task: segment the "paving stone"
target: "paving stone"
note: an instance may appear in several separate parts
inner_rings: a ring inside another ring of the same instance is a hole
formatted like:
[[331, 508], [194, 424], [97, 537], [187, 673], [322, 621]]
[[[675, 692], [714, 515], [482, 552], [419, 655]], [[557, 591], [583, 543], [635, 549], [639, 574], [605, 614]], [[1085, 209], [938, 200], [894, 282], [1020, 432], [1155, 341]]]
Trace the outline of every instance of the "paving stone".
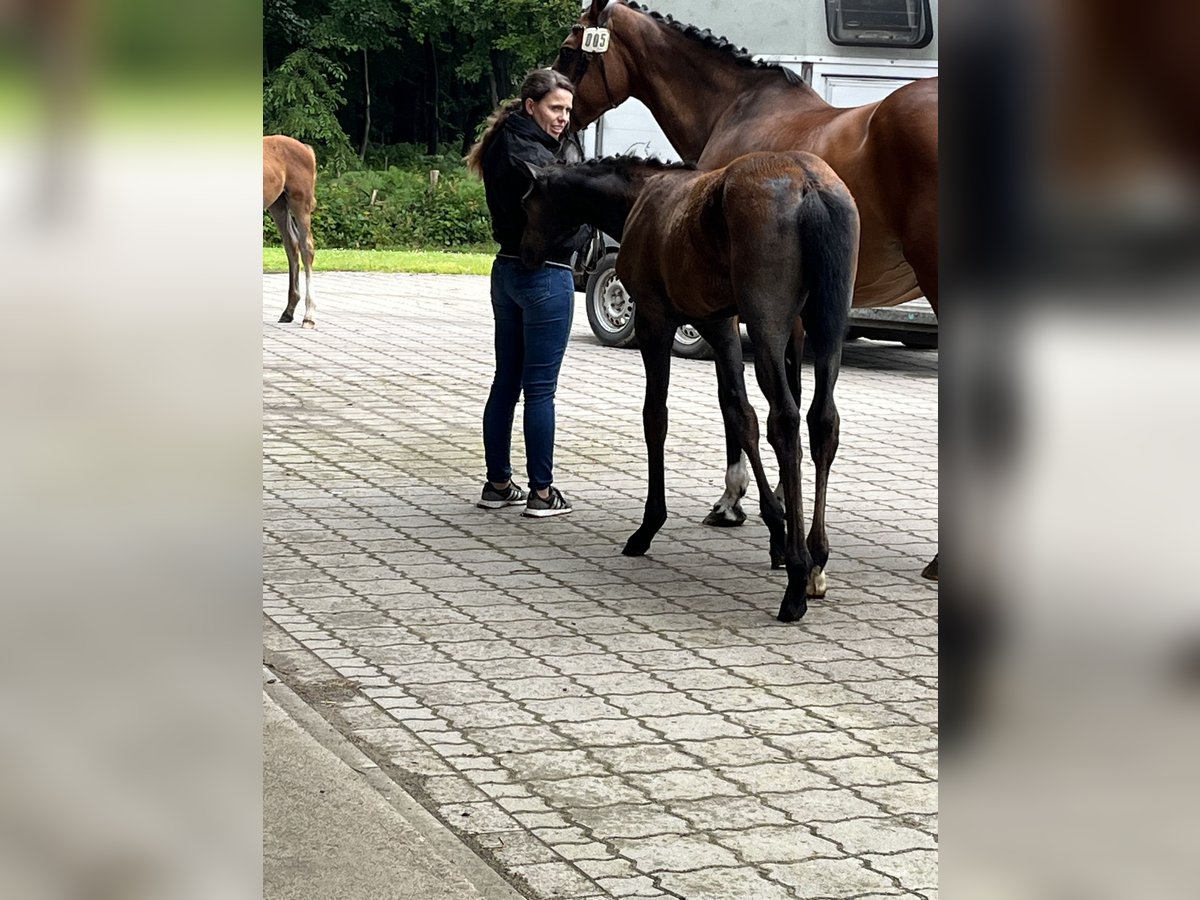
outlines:
[[893, 882], [887, 876], [867, 868], [861, 860], [844, 858], [816, 858], [799, 862], [782, 864], [766, 864], [765, 868], [775, 880], [794, 889], [797, 897], [847, 897], [881, 890], [886, 891], [894, 888]]
[[596, 775], [607, 774], [603, 765], [593, 759], [590, 754], [582, 750], [541, 750], [533, 753], [507, 754], [502, 757], [502, 765], [508, 769], [517, 777], [523, 780], [538, 780], [568, 778], [583, 775]]
[[666, 745], [638, 745], [631, 747], [596, 747], [589, 750], [589, 756], [610, 769], [624, 773], [651, 773], [695, 769], [700, 766], [693, 757]]
[[653, 800], [685, 800], [724, 796], [735, 796], [742, 793], [741, 788], [736, 784], [726, 780], [716, 773], [697, 770], [683, 770], [644, 775], [627, 775], [626, 779]]
[[634, 804], [648, 800], [647, 794], [622, 780], [612, 776], [582, 776], [548, 781], [530, 781], [530, 788], [555, 806], [566, 807], [608, 806], [620, 803]]
[[637, 839], [623, 839], [613, 841], [614, 847], [624, 856], [633, 861], [641, 872], [656, 873], [664, 870], [678, 872], [713, 866], [738, 866], [738, 860], [733, 853], [705, 839], [691, 835], [666, 835]]
[[875, 869], [897, 879], [900, 883], [912, 888], [930, 897], [929, 890], [936, 892], [938, 884], [938, 855], [936, 850], [915, 850], [907, 852], [885, 855], [867, 854], [865, 857]]
[[892, 814], [907, 816], [916, 815], [936, 816], [938, 808], [938, 785], [933, 782], [917, 782], [861, 787], [857, 789], [860, 794], [879, 805]]
[[512, 866], [510, 870], [517, 877], [524, 880], [538, 897], [581, 897], [594, 896], [600, 893], [599, 887], [574, 866], [564, 862], [549, 862], [537, 864]]
[[702, 741], [679, 741], [678, 745], [682, 751], [700, 760], [702, 764], [713, 766], [747, 766], [762, 763], [788, 760], [788, 754], [782, 749], [772, 746], [763, 739], [756, 737], [710, 739]]
[[755, 765], [740, 767], [718, 767], [717, 772], [725, 779], [737, 785], [748, 793], [757, 795], [768, 792], [789, 792], [812, 789], [822, 789], [834, 787], [833, 782], [826, 776], [799, 762], [768, 762]]
[[737, 853], [745, 861], [754, 863], [798, 861], [817, 856], [835, 857], [843, 854], [833, 842], [814, 835], [807, 827], [796, 825], [781, 826], [766, 826], [737, 831], [713, 831], [713, 839]]
[[793, 900], [794, 896], [785, 886], [768, 881], [756, 870], [746, 867], [736, 868], [711, 868], [688, 872], [665, 872], [659, 878], [664, 888], [690, 900], [746, 900], [751, 897], [757, 900]]
[[920, 849], [933, 849], [937, 844], [932, 837], [906, 825], [896, 818], [861, 818], [832, 823], [814, 823], [812, 827], [818, 835], [839, 844], [847, 855], [862, 855], [870, 852], [889, 853]]
[[667, 811], [663, 806], [655, 804], [631, 805], [575, 810], [573, 818], [600, 840], [611, 840], [617, 838], [637, 838], [663, 834], [684, 834], [693, 830], [687, 821]]
[[839, 783], [852, 786], [861, 785], [876, 786], [895, 783], [926, 780], [921, 773], [883, 756], [874, 755], [859, 757], [848, 757], [831, 760], [813, 760], [809, 763], [814, 769], [829, 776]]
[[637, 876], [629, 878], [598, 878], [597, 882], [610, 897], [643, 897], [650, 898], [667, 896], [657, 888], [652, 880], [646, 876]]
[[705, 830], [723, 828], [748, 828], [760, 825], [774, 825], [786, 822], [786, 815], [755, 798], [720, 797], [721, 798], [683, 801], [671, 801], [668, 805], [672, 812], [688, 820], [695, 829]]
[[764, 793], [761, 798], [773, 807], [780, 809], [797, 821], [809, 824], [822, 821], [839, 821], [852, 818], [887, 814], [882, 809], [847, 789], [836, 788], [827, 790], [812, 790], [790, 793]]

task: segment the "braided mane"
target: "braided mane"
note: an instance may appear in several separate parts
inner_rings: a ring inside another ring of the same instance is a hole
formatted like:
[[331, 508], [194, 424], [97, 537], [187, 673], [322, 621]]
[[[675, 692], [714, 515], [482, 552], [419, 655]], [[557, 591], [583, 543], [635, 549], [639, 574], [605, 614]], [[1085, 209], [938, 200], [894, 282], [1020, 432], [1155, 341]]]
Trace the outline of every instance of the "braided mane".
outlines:
[[722, 36], [715, 35], [709, 30], [675, 20], [670, 14], [665, 15], [641, 5], [633, 0], [621, 0], [625, 5], [709, 48], [724, 53], [742, 67], [779, 71], [790, 84], [802, 84], [803, 80], [792, 70], [776, 64], [754, 59], [747, 49], [738, 47]]

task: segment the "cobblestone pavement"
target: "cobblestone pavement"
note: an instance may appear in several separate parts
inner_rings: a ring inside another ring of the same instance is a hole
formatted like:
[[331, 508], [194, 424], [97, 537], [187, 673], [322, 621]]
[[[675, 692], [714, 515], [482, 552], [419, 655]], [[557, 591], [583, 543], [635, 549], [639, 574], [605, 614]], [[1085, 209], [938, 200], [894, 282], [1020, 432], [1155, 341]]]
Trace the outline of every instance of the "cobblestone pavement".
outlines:
[[[645, 558], [624, 558], [619, 549], [640, 521], [645, 485], [640, 355], [601, 347], [588, 330], [581, 295], [559, 390], [556, 479], [576, 507], [570, 516], [541, 520], [473, 507], [484, 476], [479, 423], [493, 357], [486, 279], [462, 276], [319, 274], [316, 331], [275, 324], [285, 293], [284, 276], [264, 276], [264, 594], [266, 659], [300, 693], [525, 894], [535, 898], [680, 897], [691, 900], [937, 896], [937, 590], [918, 575], [935, 549], [937, 529], [937, 353], [878, 343], [848, 344], [837, 394], [843, 432], [829, 492], [830, 588], [798, 624], [776, 622], [785, 574], [772, 570], [753, 486], [743, 528], [711, 530], [699, 522], [723, 489], [723, 442], [711, 363], [674, 360], [666, 463], [669, 519]], [[513, 467], [523, 473], [518, 414]], [[766, 403], [752, 397], [765, 427]]]

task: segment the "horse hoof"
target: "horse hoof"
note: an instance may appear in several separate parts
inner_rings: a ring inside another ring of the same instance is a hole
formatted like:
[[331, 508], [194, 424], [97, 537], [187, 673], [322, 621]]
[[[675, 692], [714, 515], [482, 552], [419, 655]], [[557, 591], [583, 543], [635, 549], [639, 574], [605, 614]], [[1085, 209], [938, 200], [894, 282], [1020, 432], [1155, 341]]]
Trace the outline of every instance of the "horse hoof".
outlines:
[[807, 589], [807, 595], [812, 598], [824, 598], [827, 591], [827, 578], [821, 567], [815, 567], [810, 571]]
[[738, 504], [731, 507], [725, 507], [718, 502], [704, 519], [703, 524], [715, 527], [736, 527], [742, 525], [746, 519], [746, 515]]
[[639, 538], [636, 534], [627, 541], [621, 553], [626, 556], [637, 557], [643, 556], [649, 548], [649, 541]]
[[790, 602], [785, 598], [777, 616], [778, 621], [786, 623], [797, 621], [805, 615], [807, 611], [807, 603], [805, 599], [801, 599], [798, 603]]
[[310, 319], [305, 319], [302, 323], [302, 327], [308, 329], [315, 329], [315, 322]]
[[278, 320], [279, 323], [291, 323], [293, 320], [293, 316], [286, 313], [284, 313]]
[[938, 556], [935, 555], [934, 559], [925, 567], [921, 574], [923, 578], [934, 581], [938, 581]]

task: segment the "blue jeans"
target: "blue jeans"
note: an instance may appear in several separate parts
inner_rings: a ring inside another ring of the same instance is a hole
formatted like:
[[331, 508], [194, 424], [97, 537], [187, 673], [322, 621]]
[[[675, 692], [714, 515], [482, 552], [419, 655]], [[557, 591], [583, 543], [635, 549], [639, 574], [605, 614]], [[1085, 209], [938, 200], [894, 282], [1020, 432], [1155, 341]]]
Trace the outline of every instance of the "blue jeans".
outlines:
[[529, 487], [536, 490], [552, 485], [555, 429], [555, 396], [558, 378], [571, 327], [574, 307], [574, 284], [570, 269], [548, 265], [538, 270], [527, 270], [518, 259], [497, 256], [491, 271], [491, 297], [495, 321], [496, 372], [483, 416], [483, 434], [488, 480], [499, 484], [509, 480], [512, 473], [510, 453], [512, 427], [517, 399], [524, 393], [523, 426]]

